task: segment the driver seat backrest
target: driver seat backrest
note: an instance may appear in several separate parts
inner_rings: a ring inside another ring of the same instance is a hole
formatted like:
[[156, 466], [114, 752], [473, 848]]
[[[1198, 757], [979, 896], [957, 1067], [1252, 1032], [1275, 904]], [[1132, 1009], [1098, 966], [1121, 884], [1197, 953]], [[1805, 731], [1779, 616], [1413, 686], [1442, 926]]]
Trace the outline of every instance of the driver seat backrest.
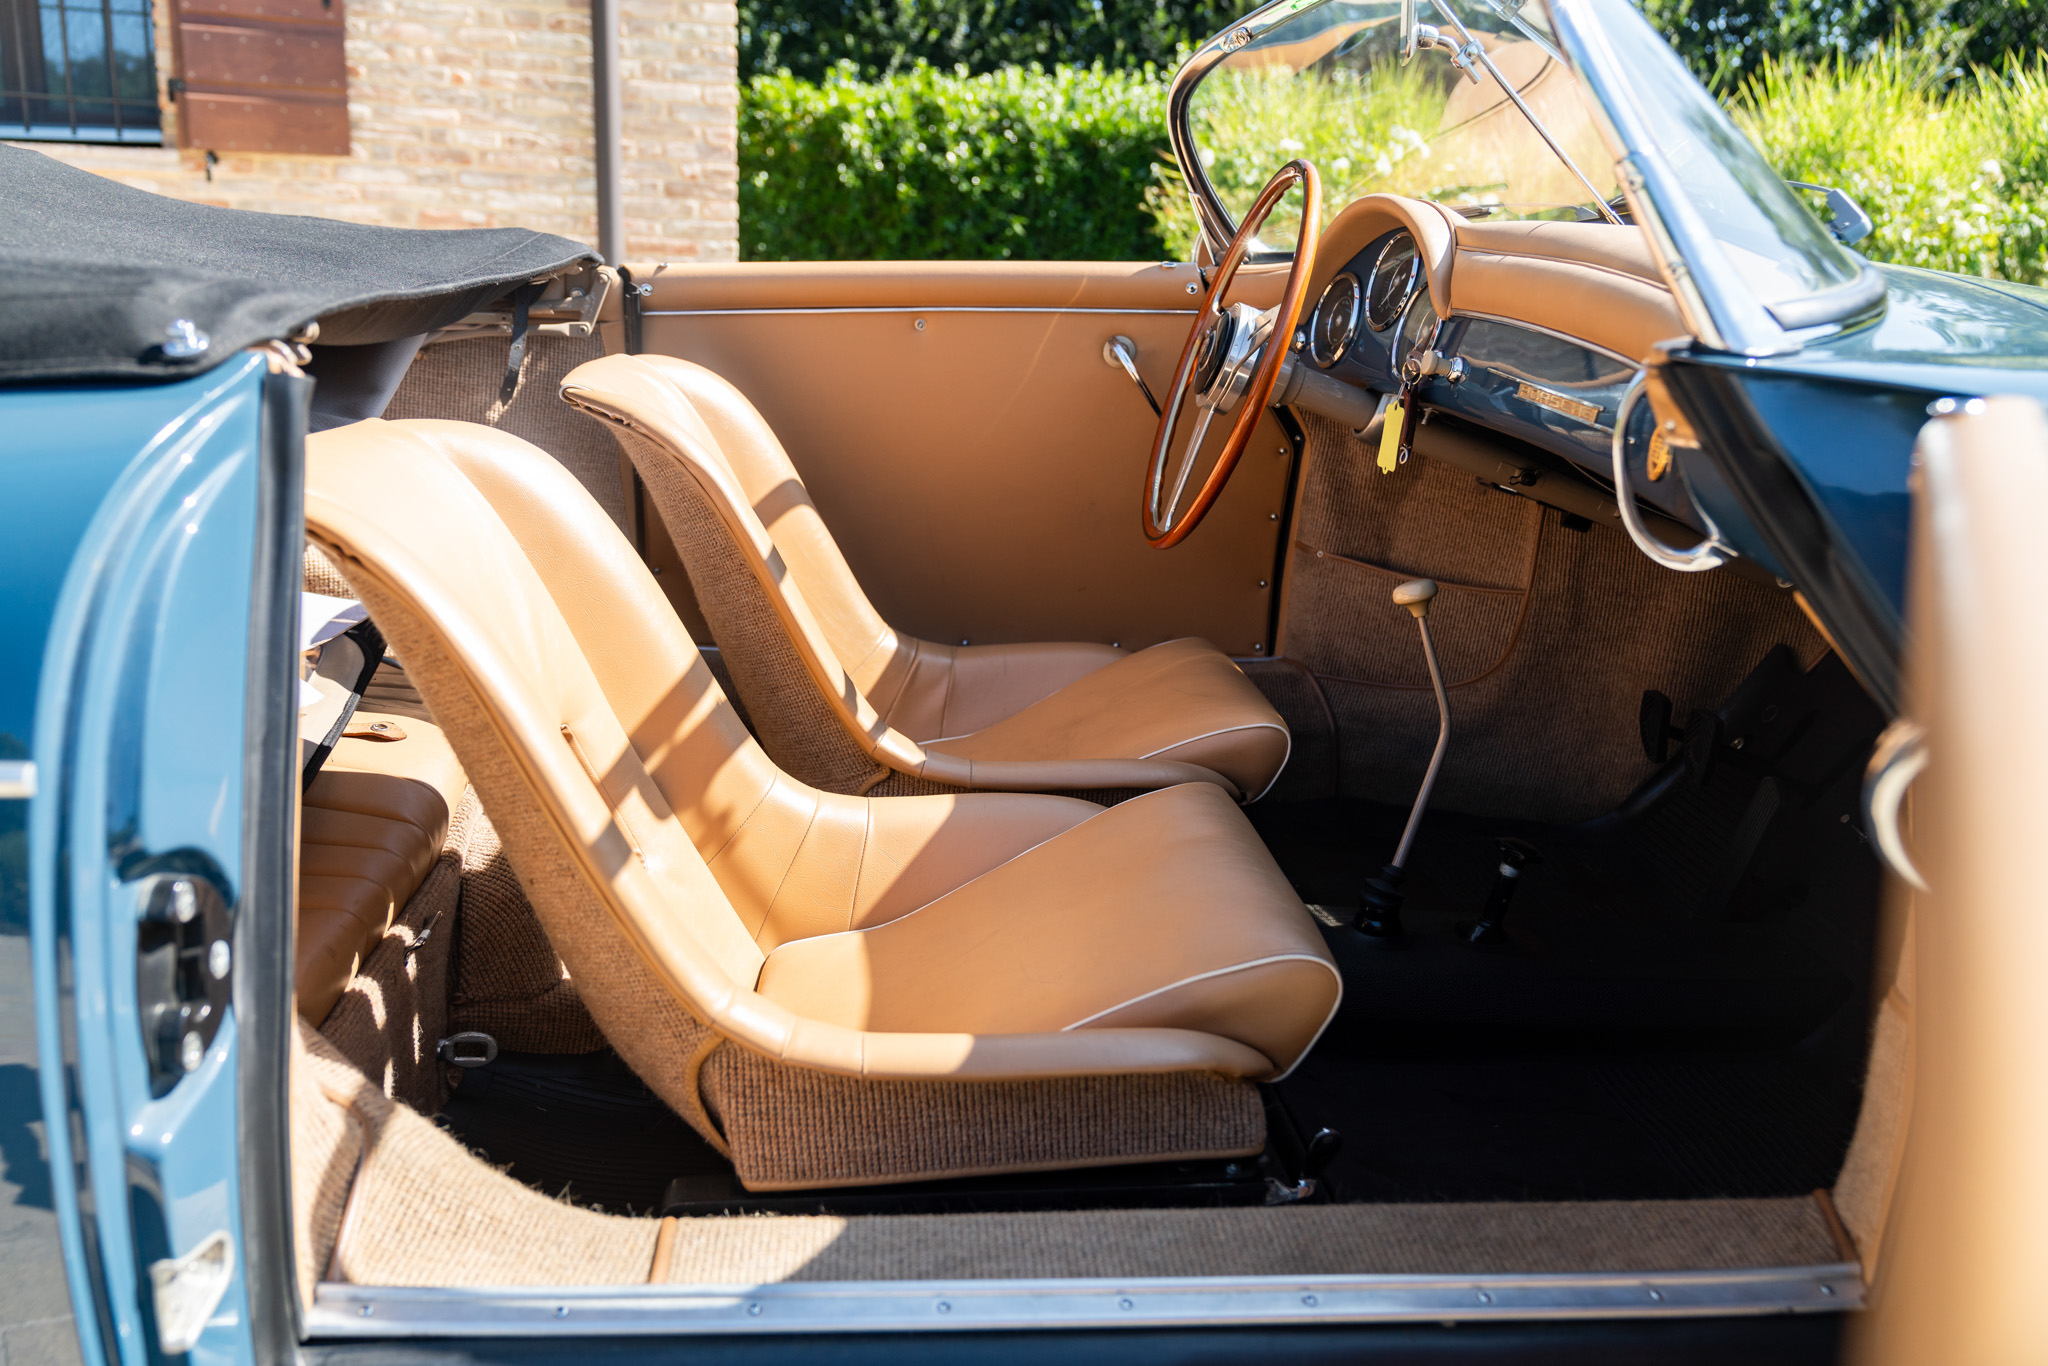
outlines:
[[[1211, 786], [1173, 788], [1109, 812], [1061, 798], [1008, 795], [867, 800], [819, 793], [780, 774], [745, 733], [646, 569], [590, 496], [547, 455], [510, 436], [467, 423], [368, 421], [308, 439], [307, 534], [348, 577], [414, 679], [476, 787], [540, 921], [600, 1029], [640, 1077], [732, 1160], [749, 1187], [801, 1186], [1253, 1151], [1263, 1139], [1256, 1093], [1241, 1079], [1283, 1072], [1307, 1049], [1335, 1006], [1335, 974], [1308, 918], [1240, 814]], [[976, 952], [988, 924], [1036, 941], [1016, 967], [1037, 992], [998, 981], [1011, 966]], [[1046, 1002], [1081, 988], [1102, 1004], [1053, 1019]]]
[[1181, 638], [1133, 654], [1099, 643], [1035, 643], [955, 647], [922, 640], [891, 628], [861, 589], [781, 444], [758, 410], [730, 382], [701, 366], [672, 357], [616, 355], [585, 363], [563, 379], [563, 398], [613, 426], [671, 533], [737, 688], [770, 753], [791, 772], [831, 791], [932, 791], [931, 784], [1002, 790], [1146, 790], [1184, 781], [1211, 781], [1247, 801], [1264, 794], [1286, 760], [1290, 739], [1284, 722], [1238, 668], [1206, 642]]

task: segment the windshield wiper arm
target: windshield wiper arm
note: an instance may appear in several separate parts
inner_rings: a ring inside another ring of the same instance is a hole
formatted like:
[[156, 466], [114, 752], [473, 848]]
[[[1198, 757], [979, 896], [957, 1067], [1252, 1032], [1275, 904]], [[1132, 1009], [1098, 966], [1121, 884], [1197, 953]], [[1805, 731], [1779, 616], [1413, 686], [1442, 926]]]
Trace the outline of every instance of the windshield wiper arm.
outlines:
[[1500, 72], [1482, 47], [1445, 0], [1433, 0], [1433, 4], [1447, 22], [1455, 28], [1463, 40], [1452, 60], [1463, 67], [1474, 60], [1483, 65], [1499, 87], [1513, 103], [1554, 154], [1587, 190], [1592, 202], [1607, 221], [1617, 226], [1623, 226], [1622, 220], [1607, 203], [1605, 197], [1564, 150], [1548, 129]]

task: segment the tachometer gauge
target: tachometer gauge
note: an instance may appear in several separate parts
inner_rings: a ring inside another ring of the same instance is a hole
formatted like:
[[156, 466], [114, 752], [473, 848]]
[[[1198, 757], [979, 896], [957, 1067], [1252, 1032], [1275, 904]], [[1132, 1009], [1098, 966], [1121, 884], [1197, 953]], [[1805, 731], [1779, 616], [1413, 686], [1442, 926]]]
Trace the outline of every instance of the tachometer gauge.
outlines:
[[1384, 332], [1397, 321], [1413, 296], [1421, 280], [1421, 265], [1415, 241], [1407, 231], [1400, 231], [1387, 241], [1374, 263], [1367, 282], [1367, 320], [1374, 331]]
[[1357, 332], [1360, 315], [1361, 291], [1358, 279], [1348, 272], [1337, 274], [1326, 289], [1316, 308], [1310, 334], [1310, 355], [1317, 365], [1327, 368], [1342, 358]]

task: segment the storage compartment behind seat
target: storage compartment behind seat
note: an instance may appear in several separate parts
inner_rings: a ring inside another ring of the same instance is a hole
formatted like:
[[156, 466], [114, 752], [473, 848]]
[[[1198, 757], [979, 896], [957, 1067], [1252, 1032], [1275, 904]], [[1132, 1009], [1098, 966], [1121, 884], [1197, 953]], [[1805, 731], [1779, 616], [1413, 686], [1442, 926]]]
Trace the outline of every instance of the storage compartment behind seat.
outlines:
[[[302, 797], [297, 888], [295, 978], [299, 1014], [389, 1094], [431, 1115], [446, 1095], [435, 1051], [447, 1028], [447, 968], [461, 881], [461, 843], [467, 777], [399, 665], [386, 659], [376, 670]], [[312, 682], [331, 696], [302, 712], [302, 746], [308, 755], [328, 738], [343, 711], [333, 704], [334, 680], [315, 674]], [[347, 591], [332, 571], [308, 562], [307, 587], [335, 597]], [[353, 641], [343, 643], [350, 658], [341, 690], [349, 691], [364, 665]]]

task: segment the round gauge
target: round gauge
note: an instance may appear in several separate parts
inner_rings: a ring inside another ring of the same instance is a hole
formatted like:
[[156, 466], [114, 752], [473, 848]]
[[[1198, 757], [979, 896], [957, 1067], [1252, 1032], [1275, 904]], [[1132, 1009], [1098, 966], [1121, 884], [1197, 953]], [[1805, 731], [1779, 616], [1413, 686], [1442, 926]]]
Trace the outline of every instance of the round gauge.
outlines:
[[1420, 346], [1428, 346], [1435, 335], [1439, 320], [1427, 291], [1418, 291], [1399, 320], [1399, 327], [1394, 337], [1390, 352], [1394, 372], [1398, 376], [1406, 359]]
[[1374, 331], [1383, 332], [1397, 321], [1415, 293], [1421, 279], [1421, 265], [1414, 238], [1404, 229], [1390, 238], [1379, 253], [1369, 274], [1366, 288], [1367, 320]]
[[1341, 359], [1357, 332], [1360, 315], [1361, 289], [1358, 279], [1348, 272], [1337, 274], [1326, 289], [1316, 308], [1310, 334], [1310, 355], [1317, 365], [1327, 368]]

